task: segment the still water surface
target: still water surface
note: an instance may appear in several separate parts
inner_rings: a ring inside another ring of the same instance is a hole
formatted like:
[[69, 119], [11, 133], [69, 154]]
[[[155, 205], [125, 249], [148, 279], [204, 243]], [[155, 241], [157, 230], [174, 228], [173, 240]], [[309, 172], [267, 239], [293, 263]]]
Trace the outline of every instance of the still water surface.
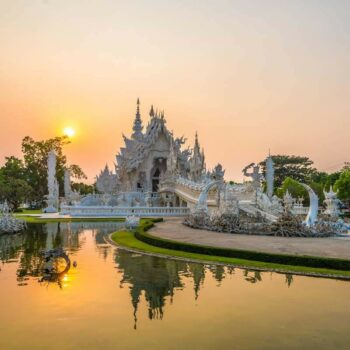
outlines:
[[[30, 225], [26, 234], [0, 237], [0, 349], [219, 349], [350, 349], [350, 282], [268, 273], [182, 262], [130, 253], [104, 243], [103, 235], [117, 230], [119, 223], [106, 223], [55, 223], [44, 225]], [[43, 280], [41, 249], [63, 246], [77, 264], [58, 280]]]

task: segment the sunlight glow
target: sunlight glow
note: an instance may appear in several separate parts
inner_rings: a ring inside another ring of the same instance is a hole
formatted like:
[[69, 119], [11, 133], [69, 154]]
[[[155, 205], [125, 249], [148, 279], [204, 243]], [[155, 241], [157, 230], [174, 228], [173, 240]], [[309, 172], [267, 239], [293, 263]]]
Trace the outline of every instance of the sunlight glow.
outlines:
[[65, 136], [72, 137], [75, 135], [75, 131], [74, 129], [70, 127], [66, 127], [66, 129], [65, 127], [63, 131]]

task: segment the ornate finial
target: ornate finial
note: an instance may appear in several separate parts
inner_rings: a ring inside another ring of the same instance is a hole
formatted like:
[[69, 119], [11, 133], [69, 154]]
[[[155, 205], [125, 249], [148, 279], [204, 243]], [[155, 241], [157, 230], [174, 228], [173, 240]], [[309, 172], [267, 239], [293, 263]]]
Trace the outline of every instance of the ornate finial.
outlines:
[[143, 136], [142, 132], [143, 128], [142, 123], [139, 106], [140, 105], [140, 101], [138, 97], [137, 99], [137, 105], [135, 118], [133, 127], [133, 131], [132, 138], [136, 140], [141, 140]]
[[136, 112], [136, 116], [140, 116], [140, 111], [139, 107], [140, 105], [140, 101], [138, 97], [137, 99], [137, 105]]
[[196, 146], [199, 150], [198, 132], [196, 130], [195, 137], [195, 148]]
[[154, 117], [155, 114], [154, 111], [153, 105], [151, 105], [151, 109], [149, 113], [150, 116], [153, 117]]

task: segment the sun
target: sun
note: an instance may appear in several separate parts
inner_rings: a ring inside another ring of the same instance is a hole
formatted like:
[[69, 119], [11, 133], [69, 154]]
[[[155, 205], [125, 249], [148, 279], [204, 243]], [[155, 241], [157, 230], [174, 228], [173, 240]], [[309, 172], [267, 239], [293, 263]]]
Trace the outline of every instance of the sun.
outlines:
[[75, 134], [75, 130], [71, 127], [65, 127], [63, 131], [65, 133], [63, 134], [69, 137], [73, 137]]

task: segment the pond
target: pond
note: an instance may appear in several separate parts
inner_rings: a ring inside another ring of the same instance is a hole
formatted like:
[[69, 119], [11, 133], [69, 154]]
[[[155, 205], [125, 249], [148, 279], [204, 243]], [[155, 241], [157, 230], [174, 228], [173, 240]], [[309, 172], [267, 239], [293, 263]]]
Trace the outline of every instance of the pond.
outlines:
[[[350, 283], [346, 281], [279, 274], [267, 272], [262, 273], [230, 267], [214, 266], [164, 259], [131, 253], [111, 246], [104, 241], [104, 235], [118, 229], [119, 224], [114, 222], [96, 223], [71, 223], [31, 224], [23, 235], [0, 236], [0, 349], [164, 349], [311, 349], [349, 349], [350, 339]], [[62, 246], [77, 265], [58, 279], [43, 279], [41, 250]]]

